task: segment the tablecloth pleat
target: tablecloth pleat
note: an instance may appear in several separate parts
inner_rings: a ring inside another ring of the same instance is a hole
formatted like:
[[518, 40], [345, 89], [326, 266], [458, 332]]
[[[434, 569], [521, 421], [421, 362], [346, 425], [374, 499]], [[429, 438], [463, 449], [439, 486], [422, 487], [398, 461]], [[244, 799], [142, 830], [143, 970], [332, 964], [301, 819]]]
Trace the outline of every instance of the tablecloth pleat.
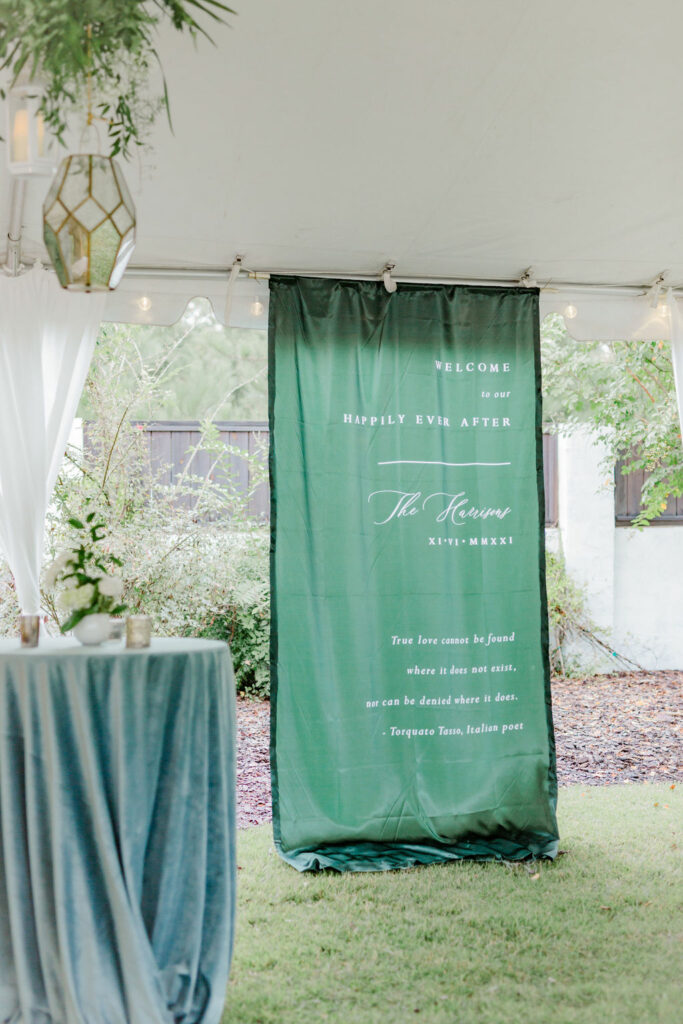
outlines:
[[234, 689], [227, 647], [218, 643], [195, 641], [158, 641], [146, 652], [104, 649], [89, 651], [61, 645], [29, 654], [0, 643], [0, 1022], [31, 1024], [217, 1024], [222, 1010], [233, 941], [235, 896]]

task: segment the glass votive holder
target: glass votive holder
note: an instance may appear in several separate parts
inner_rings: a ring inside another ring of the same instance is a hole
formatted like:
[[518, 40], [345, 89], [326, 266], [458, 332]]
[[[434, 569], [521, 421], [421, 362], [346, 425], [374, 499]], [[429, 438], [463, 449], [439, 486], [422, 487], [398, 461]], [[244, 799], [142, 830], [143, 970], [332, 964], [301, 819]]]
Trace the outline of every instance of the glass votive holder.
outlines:
[[21, 647], [34, 648], [39, 645], [40, 615], [22, 615], [20, 617], [20, 629]]
[[109, 622], [109, 630], [108, 641], [120, 641], [124, 636], [126, 628], [126, 624], [124, 618], [110, 617]]
[[151, 617], [144, 615], [132, 615], [127, 617], [126, 622], [126, 647], [136, 649], [149, 647], [151, 640]]

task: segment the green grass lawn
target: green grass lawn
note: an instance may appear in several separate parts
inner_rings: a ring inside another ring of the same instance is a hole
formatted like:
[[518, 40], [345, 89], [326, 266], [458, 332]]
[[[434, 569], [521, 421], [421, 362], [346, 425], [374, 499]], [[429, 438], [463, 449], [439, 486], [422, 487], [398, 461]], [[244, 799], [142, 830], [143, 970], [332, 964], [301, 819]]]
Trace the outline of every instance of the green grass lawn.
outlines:
[[238, 844], [239, 898], [236, 946], [223, 1024], [307, 1024], [319, 1021], [389, 1024], [419, 1020], [433, 1024], [671, 1024], [683, 1021], [681, 829], [683, 789], [664, 784], [562, 789], [558, 810], [563, 854], [553, 864], [454, 863], [386, 873], [302, 875], [283, 863], [273, 850], [269, 825], [241, 831]]

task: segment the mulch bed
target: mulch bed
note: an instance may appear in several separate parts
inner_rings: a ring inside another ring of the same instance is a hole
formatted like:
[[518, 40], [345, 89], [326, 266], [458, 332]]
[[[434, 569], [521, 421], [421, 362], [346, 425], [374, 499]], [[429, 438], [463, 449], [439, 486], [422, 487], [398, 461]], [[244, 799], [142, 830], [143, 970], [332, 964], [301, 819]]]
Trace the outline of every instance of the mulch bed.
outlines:
[[237, 705], [237, 822], [239, 828], [271, 821], [271, 793], [269, 755], [270, 701], [250, 701], [238, 696]]
[[651, 781], [678, 781], [683, 771], [682, 729], [683, 721], [683, 672], [624, 673], [581, 679], [554, 679], [552, 688], [559, 785], [597, 785]]
[[[682, 728], [683, 724], [683, 672], [624, 673], [575, 679], [555, 678], [552, 685], [559, 785], [598, 785], [652, 781], [679, 781], [683, 772]], [[239, 828], [271, 820], [269, 752], [269, 729], [270, 707], [268, 702], [252, 702], [239, 697], [237, 705], [238, 734], [237, 779]]]

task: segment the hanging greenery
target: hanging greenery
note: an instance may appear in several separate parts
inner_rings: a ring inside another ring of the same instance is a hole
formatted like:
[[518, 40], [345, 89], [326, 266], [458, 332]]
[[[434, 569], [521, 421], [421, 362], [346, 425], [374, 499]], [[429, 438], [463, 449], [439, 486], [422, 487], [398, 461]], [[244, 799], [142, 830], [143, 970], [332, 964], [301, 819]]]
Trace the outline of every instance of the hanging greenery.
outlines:
[[[89, 89], [93, 91], [92, 103], [95, 114], [106, 124], [110, 145], [110, 155], [130, 156], [132, 147], [141, 144], [160, 110], [165, 109], [171, 124], [168, 93], [155, 42], [158, 25], [170, 20], [174, 28], [195, 38], [200, 34], [211, 39], [201, 20], [225, 24], [225, 15], [236, 13], [220, 0], [0, 0], [0, 69], [10, 70], [13, 85], [22, 73], [39, 80], [46, 91], [41, 108], [46, 125], [62, 143], [69, 115], [80, 107], [85, 111], [90, 104]], [[160, 87], [156, 93], [150, 83], [156, 71], [159, 75]]]

